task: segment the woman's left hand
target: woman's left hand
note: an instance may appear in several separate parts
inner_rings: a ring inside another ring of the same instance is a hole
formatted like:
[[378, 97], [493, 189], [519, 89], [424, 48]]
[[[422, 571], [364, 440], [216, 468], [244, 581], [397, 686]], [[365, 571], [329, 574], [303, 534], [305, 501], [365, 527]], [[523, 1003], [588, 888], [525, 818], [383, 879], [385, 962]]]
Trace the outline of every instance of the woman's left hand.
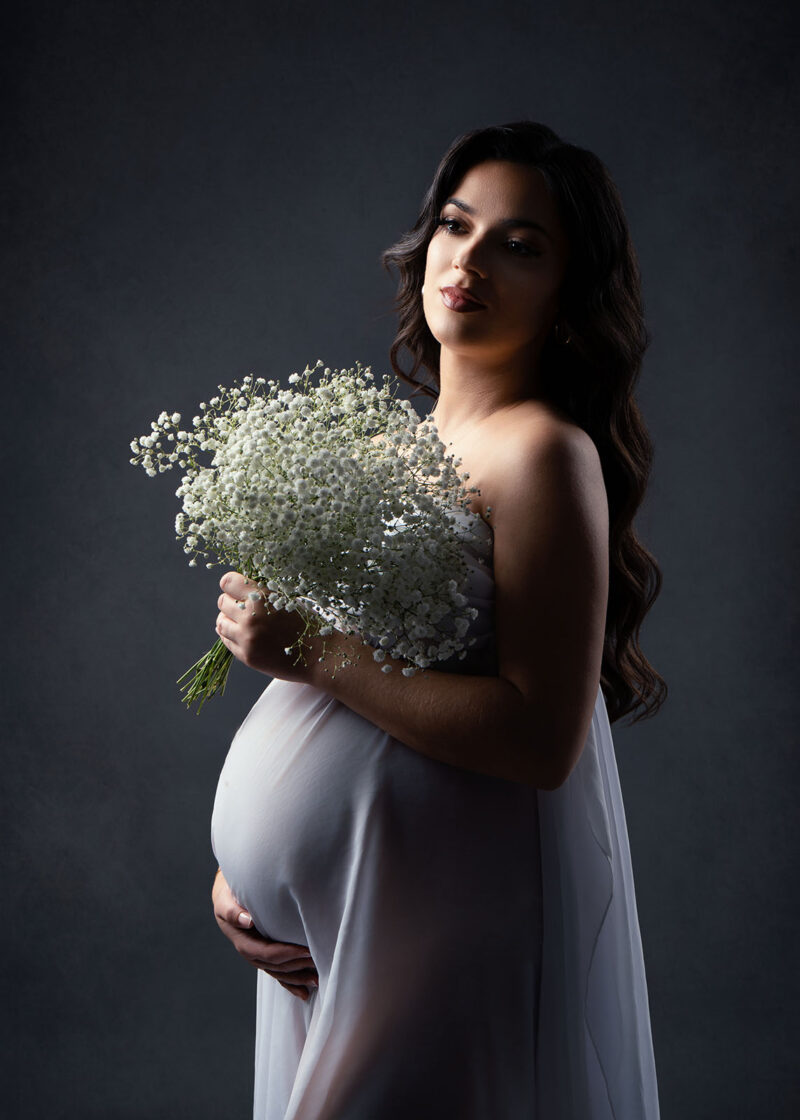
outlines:
[[[233, 655], [247, 666], [274, 677], [301, 682], [308, 681], [308, 667], [297, 658], [297, 650], [288, 655], [284, 650], [293, 644], [305, 628], [303, 620], [296, 611], [276, 610], [262, 598], [250, 599], [248, 595], [258, 589], [239, 572], [228, 572], [219, 580], [222, 592], [217, 602], [219, 610], [216, 625], [217, 634]], [[311, 640], [305, 642], [305, 656], [307, 661], [314, 655]]]

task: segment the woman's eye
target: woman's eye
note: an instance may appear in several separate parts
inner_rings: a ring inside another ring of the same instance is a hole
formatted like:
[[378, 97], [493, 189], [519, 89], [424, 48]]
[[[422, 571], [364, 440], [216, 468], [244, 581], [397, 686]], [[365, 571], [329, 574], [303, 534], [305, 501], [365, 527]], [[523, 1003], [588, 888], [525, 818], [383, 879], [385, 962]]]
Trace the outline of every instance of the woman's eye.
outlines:
[[[514, 255], [522, 257], [538, 257], [542, 255], [542, 251], [525, 242], [518, 239], [509, 239], [505, 243]], [[459, 219], [451, 216], [444, 216], [437, 219], [436, 226], [445, 228], [449, 234], [454, 234], [463, 233], [464, 231], [462, 224]]]
[[541, 252], [525, 242], [514, 239], [507, 241], [509, 247], [515, 255], [524, 256], [541, 256]]

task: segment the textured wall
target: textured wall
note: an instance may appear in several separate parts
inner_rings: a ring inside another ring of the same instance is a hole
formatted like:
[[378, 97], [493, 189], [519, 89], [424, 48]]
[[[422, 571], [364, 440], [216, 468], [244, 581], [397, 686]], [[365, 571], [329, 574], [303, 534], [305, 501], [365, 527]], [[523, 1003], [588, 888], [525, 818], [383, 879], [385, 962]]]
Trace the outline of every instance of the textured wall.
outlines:
[[217, 575], [188, 569], [171, 532], [177, 505], [171, 478], [151, 481], [128, 464], [128, 443], [163, 408], [184, 410], [246, 371], [282, 376], [315, 360], [388, 369], [393, 287], [377, 256], [412, 220], [438, 156], [465, 129], [530, 116], [600, 154], [620, 185], [640, 258], [652, 337], [639, 395], [658, 456], [639, 530], [664, 568], [665, 588], [642, 633], [646, 652], [671, 685], [670, 700], [656, 720], [615, 731], [637, 883], [664, 1118], [797, 1116], [798, 1094], [786, 977], [796, 971], [789, 872], [793, 813], [789, 519], [798, 497], [790, 450], [796, 438], [795, 244], [798, 98], [787, 5], [718, 2], [517, 4], [355, 5], [82, 1], [20, 5], [4, 42], [8, 113], [4, 123], [3, 436], [5, 602], [2, 848], [6, 865], [3, 952], [5, 1115], [29, 1118], [212, 1118], [250, 1114], [255, 975], [218, 934], [208, 899], [214, 865], [207, 834], [215, 783], [230, 737], [264, 682], [238, 665], [228, 694], [195, 717], [179, 705], [173, 681], [213, 638]]

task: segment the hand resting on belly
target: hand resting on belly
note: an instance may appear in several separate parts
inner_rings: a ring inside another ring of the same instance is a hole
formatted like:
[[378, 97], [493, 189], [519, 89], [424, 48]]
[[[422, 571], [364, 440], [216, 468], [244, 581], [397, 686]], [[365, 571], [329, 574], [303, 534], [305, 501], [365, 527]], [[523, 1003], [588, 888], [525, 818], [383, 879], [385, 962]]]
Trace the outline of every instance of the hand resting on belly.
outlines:
[[304, 1000], [308, 1000], [312, 989], [318, 987], [318, 974], [307, 947], [272, 941], [261, 936], [253, 927], [252, 919], [236, 900], [220, 869], [216, 876], [212, 890], [212, 898], [215, 917], [221, 930], [248, 963], [266, 972], [278, 981], [288, 991]]

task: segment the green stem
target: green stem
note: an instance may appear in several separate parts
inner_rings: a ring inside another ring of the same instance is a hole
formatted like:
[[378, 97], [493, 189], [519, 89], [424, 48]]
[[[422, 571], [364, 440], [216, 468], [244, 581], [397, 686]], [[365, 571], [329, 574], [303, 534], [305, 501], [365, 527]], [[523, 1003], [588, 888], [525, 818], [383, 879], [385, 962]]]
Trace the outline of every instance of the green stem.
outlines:
[[229, 649], [218, 639], [212, 648], [208, 651], [175, 682], [180, 685], [190, 677], [189, 681], [182, 686], [183, 699], [188, 708], [198, 700], [197, 715], [207, 699], [218, 692], [223, 695], [233, 657]]

